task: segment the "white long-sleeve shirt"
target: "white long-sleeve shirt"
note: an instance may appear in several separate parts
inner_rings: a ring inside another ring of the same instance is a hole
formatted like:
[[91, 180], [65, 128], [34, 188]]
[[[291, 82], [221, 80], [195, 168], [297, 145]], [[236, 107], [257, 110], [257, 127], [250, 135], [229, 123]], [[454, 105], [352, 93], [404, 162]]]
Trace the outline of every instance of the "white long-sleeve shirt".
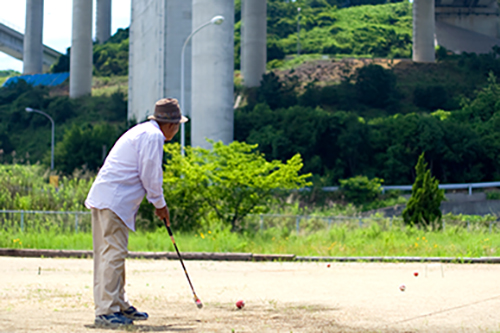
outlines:
[[162, 166], [163, 146], [165, 138], [155, 120], [151, 121], [139, 124], [130, 129], [119, 138], [109, 153], [92, 186], [85, 202], [86, 208], [109, 209], [118, 215], [131, 230], [135, 231], [135, 220], [139, 206], [146, 193], [147, 200], [157, 208], [166, 207], [162, 186], [163, 177]]

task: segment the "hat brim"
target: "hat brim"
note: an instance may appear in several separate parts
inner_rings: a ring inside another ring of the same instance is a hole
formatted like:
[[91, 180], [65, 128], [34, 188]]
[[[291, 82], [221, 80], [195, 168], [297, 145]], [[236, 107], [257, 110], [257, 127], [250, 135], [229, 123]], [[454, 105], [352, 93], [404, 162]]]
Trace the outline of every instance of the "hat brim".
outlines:
[[153, 115], [147, 117], [148, 120], [154, 120], [160, 123], [185, 123], [189, 121], [189, 120], [187, 117], [183, 116], [180, 117], [182, 118], [178, 121], [169, 119], [165, 119], [157, 118]]

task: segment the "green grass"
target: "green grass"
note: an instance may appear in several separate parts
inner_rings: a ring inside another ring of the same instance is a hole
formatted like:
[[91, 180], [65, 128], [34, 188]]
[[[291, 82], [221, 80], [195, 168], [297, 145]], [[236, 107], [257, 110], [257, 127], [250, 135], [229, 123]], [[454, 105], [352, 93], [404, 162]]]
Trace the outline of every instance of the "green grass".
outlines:
[[[196, 233], [174, 235], [181, 252], [241, 252], [265, 254], [293, 254], [301, 256], [421, 256], [444, 257], [468, 257], [499, 256], [500, 232], [495, 226], [491, 233], [488, 227], [473, 223], [469, 231], [463, 226], [447, 226], [444, 231], [430, 231], [400, 226], [396, 223], [391, 226], [386, 219], [383, 223], [365, 223], [361, 229], [355, 224], [335, 224], [329, 229], [312, 231], [305, 229], [298, 235], [286, 228], [272, 228], [251, 234], [232, 233], [226, 230], [206, 230]], [[63, 233], [55, 231], [44, 231], [36, 233], [23, 233], [19, 231], [9, 231], [1, 230], [0, 235], [0, 248], [61, 249], [92, 250], [92, 237], [90, 233]], [[167, 234], [163, 228], [155, 232], [142, 232], [130, 233], [129, 250], [150, 252], [175, 251]]]
[[0, 77], [0, 88], [4, 83], [9, 77]]
[[92, 88], [92, 96], [100, 96], [104, 95], [109, 96], [116, 92], [120, 91], [126, 95], [128, 94], [128, 76], [112, 76], [108, 77], [93, 77]]

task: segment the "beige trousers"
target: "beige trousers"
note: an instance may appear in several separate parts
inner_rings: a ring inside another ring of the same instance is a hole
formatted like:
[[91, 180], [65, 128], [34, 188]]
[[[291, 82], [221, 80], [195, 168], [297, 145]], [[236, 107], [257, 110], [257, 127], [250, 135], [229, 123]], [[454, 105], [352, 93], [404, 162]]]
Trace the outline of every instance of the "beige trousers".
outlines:
[[128, 253], [128, 228], [118, 216], [112, 211], [108, 209], [92, 209], [93, 252], [94, 268], [94, 290], [95, 316], [110, 314], [124, 310], [131, 306], [125, 292], [125, 259]]

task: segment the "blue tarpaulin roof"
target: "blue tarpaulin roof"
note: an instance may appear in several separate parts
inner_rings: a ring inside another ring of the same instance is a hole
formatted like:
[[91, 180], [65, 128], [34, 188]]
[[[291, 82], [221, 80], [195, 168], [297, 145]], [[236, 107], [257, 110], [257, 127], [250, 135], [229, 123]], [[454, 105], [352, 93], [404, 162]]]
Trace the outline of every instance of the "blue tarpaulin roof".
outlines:
[[15, 83], [19, 80], [23, 80], [32, 85], [35, 86], [41, 85], [46, 86], [56, 86], [64, 82], [69, 76], [69, 72], [65, 72], [61, 73], [45, 74], [41, 74], [25, 75], [12, 77], [8, 79], [4, 82], [3, 86], [7, 86]]

